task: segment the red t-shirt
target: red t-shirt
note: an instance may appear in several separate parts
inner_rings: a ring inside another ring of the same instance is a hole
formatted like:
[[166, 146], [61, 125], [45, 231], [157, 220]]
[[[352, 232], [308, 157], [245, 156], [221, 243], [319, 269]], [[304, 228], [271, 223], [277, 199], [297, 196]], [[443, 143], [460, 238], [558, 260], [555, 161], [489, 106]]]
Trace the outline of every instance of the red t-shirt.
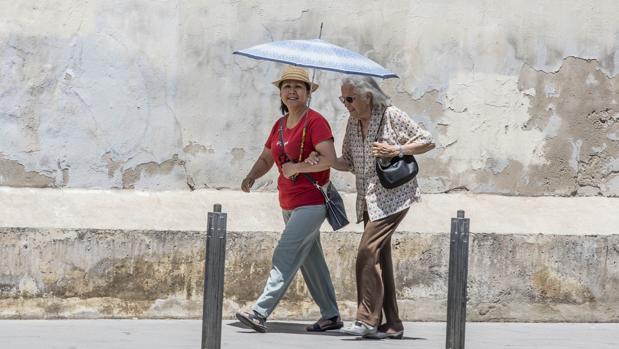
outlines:
[[[300, 206], [324, 204], [324, 197], [304, 174], [299, 174], [294, 181], [284, 177], [281, 168], [285, 160], [281, 147], [279, 134], [282, 117], [276, 121], [264, 146], [270, 150], [279, 172], [278, 183], [279, 199], [281, 208], [285, 210], [292, 210]], [[304, 126], [307, 124], [302, 160], [305, 160], [310, 153], [315, 150], [315, 146], [322, 142], [333, 138], [330, 126], [325, 118], [310, 108], [293, 129], [286, 128], [287, 115], [284, 119], [284, 126], [283, 139], [286, 153], [290, 159], [296, 162], [299, 160], [300, 145]], [[326, 184], [329, 179], [330, 169], [322, 171], [309, 173], [321, 186]]]

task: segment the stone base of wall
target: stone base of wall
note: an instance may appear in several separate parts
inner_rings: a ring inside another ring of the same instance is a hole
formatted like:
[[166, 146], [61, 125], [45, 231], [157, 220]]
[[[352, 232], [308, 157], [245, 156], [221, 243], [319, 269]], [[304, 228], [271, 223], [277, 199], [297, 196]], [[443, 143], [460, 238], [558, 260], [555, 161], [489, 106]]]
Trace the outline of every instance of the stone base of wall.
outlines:
[[[205, 233], [194, 231], [13, 228], [0, 228], [0, 319], [50, 318], [197, 318], [201, 316]], [[469, 267], [469, 321], [619, 322], [619, 234], [600, 235], [503, 234], [472, 233]], [[412, 321], [445, 321], [449, 246], [447, 233], [426, 233], [398, 232], [393, 238], [393, 255], [401, 318]], [[227, 239], [224, 316], [229, 319], [238, 308], [250, 305], [261, 292], [270, 268], [270, 258], [279, 234], [272, 232], [246, 232], [230, 231]], [[349, 319], [354, 317], [356, 306], [354, 266], [356, 249], [360, 236], [358, 232], [322, 233], [322, 243], [331, 271], [343, 317]], [[272, 318], [313, 320], [320, 317], [300, 275], [292, 284]]]

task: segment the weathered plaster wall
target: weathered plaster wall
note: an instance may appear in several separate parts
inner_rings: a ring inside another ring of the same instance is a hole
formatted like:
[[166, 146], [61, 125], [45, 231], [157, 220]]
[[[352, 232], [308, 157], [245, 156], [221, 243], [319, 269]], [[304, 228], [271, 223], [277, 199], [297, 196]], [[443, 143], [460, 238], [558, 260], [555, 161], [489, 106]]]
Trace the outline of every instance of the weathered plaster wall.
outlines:
[[[0, 254], [0, 318], [99, 318], [103, 317], [180, 318], [201, 316], [205, 234], [196, 232], [182, 231], [132, 231], [77, 229], [21, 229], [1, 228], [0, 233]], [[467, 319], [473, 321], [516, 321], [619, 322], [619, 235], [594, 236], [515, 234], [476, 234], [472, 236], [469, 269], [469, 309]], [[445, 321], [449, 245], [446, 233], [425, 234], [400, 232], [393, 237], [393, 255], [401, 318], [406, 320]], [[278, 239], [278, 232], [228, 232], [223, 316], [230, 319], [239, 307], [248, 306], [259, 296], [271, 266], [270, 254]], [[354, 272], [355, 249], [361, 234], [348, 232], [322, 235], [323, 245], [343, 316], [348, 319], [354, 318], [356, 303]], [[319, 317], [317, 306], [312, 302], [302, 278], [298, 275], [272, 317], [311, 320]]]
[[[436, 134], [438, 149], [420, 158], [423, 171], [420, 177], [425, 192], [450, 192], [456, 190], [513, 195], [594, 195], [617, 196], [619, 189], [619, 21], [619, 3], [613, 0], [587, 1], [506, 1], [364, 1], [318, 1], [306, 2], [254, 1], [62, 1], [0, 1], [0, 185], [35, 187], [123, 188], [155, 190], [199, 188], [236, 188], [260, 151], [265, 138], [277, 114], [277, 93], [268, 82], [275, 79], [282, 65], [230, 55], [233, 50], [272, 40], [317, 37], [320, 23], [324, 21], [323, 39], [361, 52], [400, 74], [401, 79], [382, 83], [396, 104]], [[313, 106], [329, 118], [340, 144], [346, 117], [338, 99], [340, 74], [318, 72], [319, 89]], [[340, 188], [354, 190], [351, 176], [337, 173], [335, 179]], [[275, 190], [273, 172], [256, 184], [263, 190]]]

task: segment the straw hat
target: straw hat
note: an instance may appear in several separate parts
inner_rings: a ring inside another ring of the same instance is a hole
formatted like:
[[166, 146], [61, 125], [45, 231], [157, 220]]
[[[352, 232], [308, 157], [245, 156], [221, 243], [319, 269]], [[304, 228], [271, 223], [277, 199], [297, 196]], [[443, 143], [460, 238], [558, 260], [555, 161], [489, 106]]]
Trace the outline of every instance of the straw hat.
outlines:
[[283, 71], [281, 76], [279, 80], [273, 81], [274, 85], [279, 88], [282, 81], [287, 80], [295, 80], [305, 82], [311, 86], [312, 93], [318, 89], [319, 85], [310, 81], [308, 72], [304, 69], [299, 67], [293, 66], [287, 66]]

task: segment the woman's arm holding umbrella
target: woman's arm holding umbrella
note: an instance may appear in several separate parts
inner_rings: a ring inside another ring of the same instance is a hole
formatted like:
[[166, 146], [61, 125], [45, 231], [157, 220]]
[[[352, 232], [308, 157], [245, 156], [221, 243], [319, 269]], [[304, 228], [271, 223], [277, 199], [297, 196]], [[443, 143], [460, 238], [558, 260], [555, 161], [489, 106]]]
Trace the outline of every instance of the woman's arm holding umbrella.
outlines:
[[273, 167], [274, 161], [272, 157], [271, 150], [265, 147], [263, 151], [259, 157], [256, 161], [247, 175], [243, 180], [241, 185], [241, 189], [245, 192], [250, 192], [251, 188], [255, 182], [255, 180], [263, 176]]

